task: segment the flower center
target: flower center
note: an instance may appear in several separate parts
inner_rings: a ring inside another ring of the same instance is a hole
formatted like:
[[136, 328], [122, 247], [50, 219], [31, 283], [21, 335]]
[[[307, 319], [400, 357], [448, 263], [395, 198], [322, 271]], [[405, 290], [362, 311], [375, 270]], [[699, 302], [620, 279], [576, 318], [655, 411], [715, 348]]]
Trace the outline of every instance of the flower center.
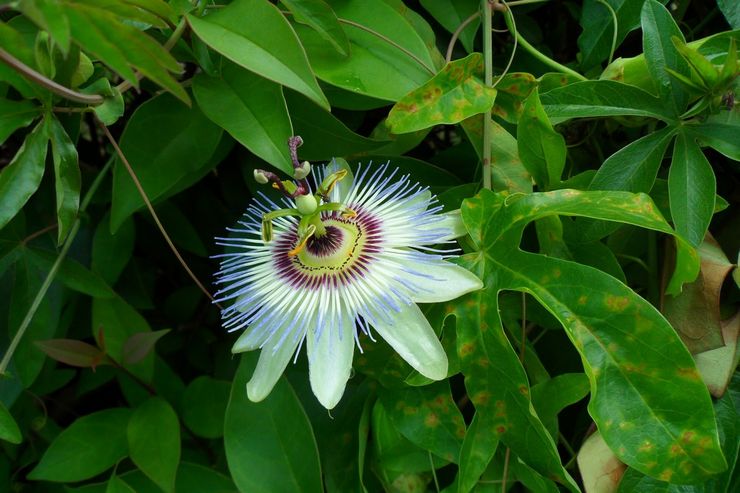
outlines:
[[287, 234], [275, 242], [274, 259], [278, 274], [293, 286], [311, 289], [326, 283], [333, 285], [343, 284], [358, 276], [362, 276], [368, 263], [373, 259], [373, 253], [378, 252], [380, 248], [379, 222], [363, 213], [351, 218], [345, 218], [334, 213], [321, 219], [327, 233], [320, 236], [313, 236], [308, 241], [305, 248], [292, 257], [287, 253], [295, 247], [299, 237], [295, 232]]

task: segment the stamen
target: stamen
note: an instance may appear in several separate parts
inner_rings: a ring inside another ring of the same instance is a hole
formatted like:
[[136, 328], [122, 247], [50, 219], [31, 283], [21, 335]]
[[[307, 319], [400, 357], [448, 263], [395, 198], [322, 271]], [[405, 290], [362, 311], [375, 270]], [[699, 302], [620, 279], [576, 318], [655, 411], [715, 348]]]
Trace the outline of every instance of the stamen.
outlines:
[[316, 227], [313, 225], [309, 225], [304, 234], [301, 238], [297, 246], [288, 252], [288, 257], [293, 257], [299, 254], [305, 248], [308, 241], [314, 234], [316, 231]]

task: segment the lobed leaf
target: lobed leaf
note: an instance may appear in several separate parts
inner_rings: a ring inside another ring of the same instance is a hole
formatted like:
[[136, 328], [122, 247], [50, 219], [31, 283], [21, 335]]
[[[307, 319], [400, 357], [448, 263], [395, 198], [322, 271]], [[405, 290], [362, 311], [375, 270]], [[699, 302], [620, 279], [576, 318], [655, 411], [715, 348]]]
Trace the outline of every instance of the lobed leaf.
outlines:
[[[485, 190], [475, 198], [466, 201], [462, 208], [463, 219], [481, 252], [467, 256], [466, 262], [473, 266], [486, 285], [485, 291], [476, 295], [487, 298], [494, 308], [483, 305], [480, 311], [492, 314], [480, 320], [481, 334], [472, 339], [473, 349], [478, 352], [481, 338], [492, 348], [495, 341], [513, 353], [502, 331], [496, 304], [499, 290], [514, 290], [529, 293], [558, 319], [581, 356], [591, 384], [589, 411], [608, 445], [622, 461], [648, 474], [678, 483], [699, 481], [724, 469], [726, 465], [720, 449], [709, 396], [690, 355], [671, 327], [655, 308], [623, 284], [605, 273], [586, 266], [519, 250], [518, 245], [525, 225], [532, 220], [552, 214], [582, 215], [632, 224], [672, 234], [671, 230], [645, 195], [620, 192], [579, 192], [568, 190], [533, 194], [508, 200]], [[474, 376], [465, 374], [470, 381], [471, 398], [491, 385], [474, 386]], [[521, 395], [529, 394], [523, 372], [522, 377]], [[525, 452], [521, 456], [529, 465], [538, 469]], [[511, 449], [521, 455], [520, 446]]]

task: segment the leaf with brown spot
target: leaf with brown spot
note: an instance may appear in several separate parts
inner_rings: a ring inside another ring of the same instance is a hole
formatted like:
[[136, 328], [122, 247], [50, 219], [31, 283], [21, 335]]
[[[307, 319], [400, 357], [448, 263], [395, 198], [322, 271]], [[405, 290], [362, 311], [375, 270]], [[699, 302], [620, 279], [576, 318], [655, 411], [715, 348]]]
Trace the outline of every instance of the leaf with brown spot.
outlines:
[[379, 389], [379, 397], [395, 428], [410, 441], [449, 462], [457, 462], [465, 430], [465, 424], [461, 413], [452, 399], [448, 380], [421, 387], [407, 388], [401, 390]]
[[474, 115], [489, 111], [493, 104], [496, 96], [496, 90], [485, 86], [482, 81], [483, 62], [481, 54], [474, 53], [465, 58], [448, 63], [441, 71], [426, 83], [403, 97], [391, 110], [386, 121], [392, 132], [397, 134], [411, 132], [441, 124], [454, 124]]
[[[671, 235], [677, 239], [680, 267], [670, 285], [674, 289], [698, 274], [698, 257], [693, 249], [669, 227], [647, 195], [622, 192], [585, 192], [570, 190], [507, 197], [484, 190], [479, 195], [464, 202], [461, 209], [464, 222], [479, 251], [465, 256], [460, 261], [484, 281], [485, 289], [456, 303], [458, 343], [474, 342], [492, 363], [485, 371], [471, 363], [480, 357], [476, 354], [460, 359], [469, 395], [474, 396], [483, 388], [494, 393], [488, 402], [505, 401], [507, 418], [496, 425], [506, 428], [500, 439], [536, 471], [549, 477], [560, 463], [546, 461], [538, 428], [529, 427], [526, 442], [516, 425], [532, 417], [527, 399], [517, 390], [526, 377], [504, 333], [497, 311], [498, 293], [507, 290], [525, 292], [531, 295], [559, 321], [581, 356], [591, 389], [589, 410], [605, 441], [621, 460], [645, 473], [657, 476], [671, 470], [672, 481], [681, 483], [702, 481], [725, 468], [709, 396], [690, 355], [672, 328], [655, 308], [618, 280], [599, 270], [583, 265], [520, 250], [519, 244], [527, 223], [552, 215], [581, 216], [630, 224]], [[464, 304], [471, 296], [487, 307], [489, 331], [480, 331], [482, 318]], [[477, 412], [496, 418], [496, 409], [486, 403], [476, 406]], [[680, 443], [678, 454], [669, 454], [670, 446]], [[653, 448], [644, 448], [646, 438], [654, 444]], [[680, 437], [691, 437], [685, 445]]]

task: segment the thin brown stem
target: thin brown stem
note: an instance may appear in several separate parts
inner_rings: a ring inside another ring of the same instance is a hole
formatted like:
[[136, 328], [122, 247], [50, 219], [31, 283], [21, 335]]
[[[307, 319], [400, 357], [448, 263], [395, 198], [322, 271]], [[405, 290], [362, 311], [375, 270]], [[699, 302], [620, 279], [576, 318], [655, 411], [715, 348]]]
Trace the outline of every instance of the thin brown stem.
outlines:
[[511, 450], [508, 446], [505, 453], [501, 484], [502, 485], [501, 490], [502, 493], [506, 493], [507, 484], [507, 480]]
[[454, 46], [462, 31], [473, 21], [480, 16], [480, 12], [476, 12], [470, 16], [463, 21], [456, 29], [453, 33], [447, 48], [445, 59], [446, 63], [450, 62], [452, 57], [452, 53]]
[[94, 106], [102, 104], [105, 100], [102, 96], [95, 94], [84, 94], [65, 87], [50, 79], [25, 64], [0, 47], [0, 60], [29, 80], [43, 87], [56, 94], [69, 100], [88, 105]]
[[435, 70], [427, 64], [412, 52], [386, 36], [368, 27], [348, 19], [338, 18], [339, 22], [349, 25], [369, 33], [377, 37], [405, 54], [416, 62], [429, 73], [432, 75], [436, 74]]
[[116, 141], [106, 126], [100, 121], [100, 125], [109, 141], [114, 148], [124, 166], [129, 174], [145, 204], [155, 222], [157, 227], [171, 250], [181, 265], [200, 290], [220, 309], [222, 308], [193, 272], [181, 255], [179, 251], [172, 241], [161, 222], [136, 174]]
[[36, 238], [57, 228], [58, 226], [57, 224], [53, 224], [32, 233], [22, 240], [21, 244], [24, 245]]

